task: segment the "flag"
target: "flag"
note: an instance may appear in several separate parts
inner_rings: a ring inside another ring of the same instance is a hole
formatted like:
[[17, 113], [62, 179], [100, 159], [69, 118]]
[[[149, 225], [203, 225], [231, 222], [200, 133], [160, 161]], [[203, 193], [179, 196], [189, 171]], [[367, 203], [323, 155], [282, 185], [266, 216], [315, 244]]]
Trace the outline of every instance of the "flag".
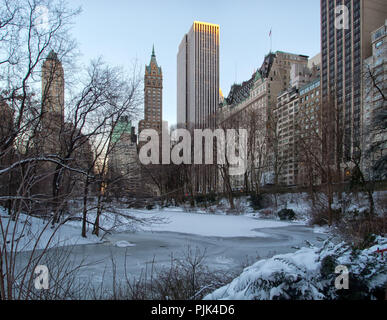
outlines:
[[271, 37], [272, 33], [272, 29], [270, 29], [269, 37]]

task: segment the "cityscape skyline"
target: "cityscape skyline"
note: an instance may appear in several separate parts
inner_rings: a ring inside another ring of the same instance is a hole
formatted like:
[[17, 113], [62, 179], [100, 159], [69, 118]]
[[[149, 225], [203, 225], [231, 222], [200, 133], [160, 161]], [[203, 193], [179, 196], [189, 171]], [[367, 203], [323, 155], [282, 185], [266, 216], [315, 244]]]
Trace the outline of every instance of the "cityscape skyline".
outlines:
[[[387, 248], [387, 0], [280, 0], [206, 1], [170, 0], [163, 1], [93, 0], [0, 0], [0, 300], [157, 301], [152, 305], [135, 303], [133, 311], [149, 319], [221, 315], [250, 320], [261, 310], [258, 305], [251, 311], [237, 301], [293, 300], [344, 301], [387, 300], [387, 275], [384, 256]], [[170, 301], [209, 301], [191, 306], [170, 307]]]
[[[313, 56], [320, 52], [320, 1], [300, 1], [301, 10], [289, 3], [282, 1], [273, 1], [269, 3], [261, 1], [243, 1], [236, 4], [229, 1], [215, 1], [201, 5], [202, 0], [193, 5], [187, 2], [168, 1], [161, 3], [153, 1], [138, 3], [119, 1], [112, 7], [105, 1], [69, 0], [71, 5], [82, 6], [83, 11], [77, 19], [72, 33], [78, 41], [82, 55], [81, 62], [85, 63], [92, 58], [102, 57], [109, 63], [129, 68], [136, 59], [143, 74], [145, 65], [149, 63], [149, 54], [154, 44], [159, 64], [163, 67], [163, 118], [170, 124], [177, 124], [176, 113], [177, 104], [176, 97], [176, 59], [182, 36], [196, 20], [219, 24], [222, 30], [220, 41], [220, 87], [225, 97], [234, 83], [240, 83], [251, 77], [254, 71], [259, 68], [264, 58], [270, 52], [270, 30], [272, 30], [272, 51], [280, 50]], [[109, 23], [100, 23], [104, 19]], [[90, 28], [95, 31], [90, 35]], [[128, 41], [120, 41], [127, 37]], [[173, 19], [167, 18], [173, 15]], [[155, 25], [161, 26], [155, 29]]]

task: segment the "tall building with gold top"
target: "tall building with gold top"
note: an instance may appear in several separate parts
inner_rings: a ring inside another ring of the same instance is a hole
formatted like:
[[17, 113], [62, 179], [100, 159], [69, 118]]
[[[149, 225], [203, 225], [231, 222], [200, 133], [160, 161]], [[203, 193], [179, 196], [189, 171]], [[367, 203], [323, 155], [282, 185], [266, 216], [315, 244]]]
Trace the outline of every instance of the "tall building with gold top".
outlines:
[[144, 86], [144, 120], [139, 121], [139, 132], [145, 129], [153, 129], [161, 133], [162, 119], [162, 98], [163, 80], [162, 69], [157, 63], [154, 47], [153, 47], [150, 64], [145, 67]]
[[[185, 127], [191, 129], [210, 129], [214, 130], [216, 127], [216, 114], [219, 103], [219, 38], [220, 30], [219, 25], [215, 24], [195, 21], [187, 34], [183, 38], [179, 47], [177, 58], [177, 121], [178, 127]], [[203, 165], [195, 168], [192, 179], [194, 192], [203, 193], [208, 193], [216, 191], [217, 185], [217, 168], [213, 165]]]
[[216, 122], [215, 115], [219, 100], [219, 25], [215, 24], [195, 21], [190, 30], [183, 38], [179, 47], [177, 58], [177, 118], [178, 126], [188, 126], [198, 128], [215, 128]]

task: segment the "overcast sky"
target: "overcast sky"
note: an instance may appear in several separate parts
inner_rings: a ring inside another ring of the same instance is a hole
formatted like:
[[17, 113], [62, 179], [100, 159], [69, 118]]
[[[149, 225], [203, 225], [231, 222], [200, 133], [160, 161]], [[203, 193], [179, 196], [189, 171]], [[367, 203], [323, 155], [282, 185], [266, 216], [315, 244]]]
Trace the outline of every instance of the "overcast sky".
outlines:
[[176, 121], [176, 58], [179, 44], [195, 20], [220, 24], [220, 87], [226, 97], [233, 83], [248, 80], [256, 69], [260, 67], [264, 57], [270, 50], [269, 32], [272, 27], [272, 43], [273, 51], [279, 50], [313, 56], [320, 52], [320, 0], [222, 0], [98, 0], [69, 0], [70, 6], [82, 7], [82, 13], [76, 18], [73, 33], [79, 44], [79, 48], [83, 55], [81, 59], [86, 63], [91, 59], [101, 56], [110, 64], [130, 68], [136, 58], [144, 73], [144, 66], [149, 63], [153, 44], [154, 44], [158, 63], [163, 68], [163, 119], [174, 125]]

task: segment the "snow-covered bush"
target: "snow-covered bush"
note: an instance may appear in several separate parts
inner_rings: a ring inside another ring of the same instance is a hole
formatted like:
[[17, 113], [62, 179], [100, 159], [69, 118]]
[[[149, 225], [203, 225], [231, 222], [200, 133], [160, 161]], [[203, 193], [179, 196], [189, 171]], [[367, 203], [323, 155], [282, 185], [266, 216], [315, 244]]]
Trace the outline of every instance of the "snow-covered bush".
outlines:
[[[221, 288], [206, 296], [205, 299], [248, 300], [276, 300], [287, 299], [295, 300], [350, 299], [372, 299], [381, 298], [384, 292], [387, 280], [387, 271], [384, 258], [375, 251], [379, 249], [387, 248], [387, 238], [377, 237], [374, 245], [368, 249], [357, 250], [344, 243], [335, 244], [330, 240], [325, 241], [321, 248], [304, 248], [294, 253], [275, 256], [269, 259], [259, 261], [252, 266], [245, 269], [243, 273], [228, 285]], [[337, 265], [345, 265], [349, 271], [349, 290], [336, 290], [335, 285], [335, 280], [338, 275], [334, 273]]]

